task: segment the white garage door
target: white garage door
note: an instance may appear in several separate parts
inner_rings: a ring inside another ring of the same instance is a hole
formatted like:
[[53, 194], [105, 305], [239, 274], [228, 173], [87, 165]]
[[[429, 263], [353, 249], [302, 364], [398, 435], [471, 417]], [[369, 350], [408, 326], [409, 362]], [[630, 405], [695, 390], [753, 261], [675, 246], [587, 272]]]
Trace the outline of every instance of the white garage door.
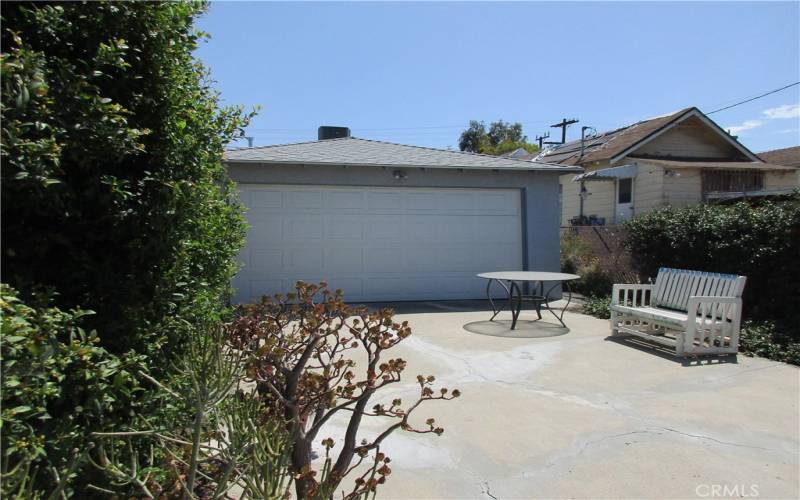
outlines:
[[308, 282], [327, 281], [331, 289], [342, 288], [347, 302], [479, 298], [484, 296], [485, 282], [474, 275], [479, 272], [522, 269], [521, 211], [519, 190], [509, 189], [455, 189], [286, 186], [242, 184], [240, 190], [250, 227], [245, 248], [240, 257], [242, 268], [233, 283], [237, 302], [257, 300], [261, 295], [288, 292], [299, 279]]

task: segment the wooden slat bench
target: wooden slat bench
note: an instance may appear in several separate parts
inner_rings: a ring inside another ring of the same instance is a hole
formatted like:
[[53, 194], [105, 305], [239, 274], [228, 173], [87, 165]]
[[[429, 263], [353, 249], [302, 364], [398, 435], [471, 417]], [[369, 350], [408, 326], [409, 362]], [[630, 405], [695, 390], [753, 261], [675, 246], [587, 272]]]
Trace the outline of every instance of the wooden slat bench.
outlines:
[[665, 268], [660, 268], [654, 284], [613, 284], [611, 307], [611, 325], [612, 335], [628, 336], [633, 335], [674, 348], [678, 356], [736, 353], [738, 349], [742, 306], [742, 294], [747, 277], [733, 275]]

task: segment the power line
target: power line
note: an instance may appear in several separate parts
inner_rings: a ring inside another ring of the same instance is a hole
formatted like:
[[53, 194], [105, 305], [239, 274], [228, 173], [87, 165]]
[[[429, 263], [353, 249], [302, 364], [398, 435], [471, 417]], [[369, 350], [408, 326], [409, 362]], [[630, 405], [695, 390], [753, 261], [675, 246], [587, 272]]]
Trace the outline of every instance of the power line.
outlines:
[[[352, 129], [366, 132], [385, 131], [425, 130], [430, 129], [462, 129], [466, 126], [462, 124], [460, 125], [445, 125], [423, 126], [401, 127], [375, 128], [368, 128], [353, 126], [349, 127]], [[315, 129], [312, 127], [311, 129], [275, 128], [266, 128], [248, 127], [247, 130], [257, 131], [280, 132], [307, 132]], [[532, 124], [545, 123], [553, 120], [527, 120], [529, 121], [512, 122], [510, 123]]]
[[705, 113], [707, 115], [708, 115], [732, 108], [761, 98], [781, 91], [800, 84], [800, 81], [798, 81], [785, 86], [762, 94], [739, 102], [725, 107], [721, 108]]

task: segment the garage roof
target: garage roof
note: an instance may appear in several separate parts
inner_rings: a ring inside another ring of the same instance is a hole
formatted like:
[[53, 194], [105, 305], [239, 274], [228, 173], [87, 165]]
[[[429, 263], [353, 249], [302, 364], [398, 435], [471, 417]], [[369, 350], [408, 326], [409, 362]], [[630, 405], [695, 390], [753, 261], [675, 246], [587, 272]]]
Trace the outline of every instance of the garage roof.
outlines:
[[234, 163], [328, 165], [436, 168], [501, 170], [544, 171], [559, 173], [581, 172], [582, 168], [538, 162], [525, 161], [487, 155], [407, 145], [349, 137], [321, 140], [290, 144], [248, 148], [239, 148], [226, 151], [224, 156], [225, 162]]

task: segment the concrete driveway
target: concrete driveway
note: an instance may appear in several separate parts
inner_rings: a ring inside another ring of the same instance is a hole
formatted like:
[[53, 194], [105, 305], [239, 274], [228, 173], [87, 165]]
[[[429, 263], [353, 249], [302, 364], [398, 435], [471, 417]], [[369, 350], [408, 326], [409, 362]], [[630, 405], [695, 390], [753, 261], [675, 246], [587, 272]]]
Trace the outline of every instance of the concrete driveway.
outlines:
[[[795, 367], [762, 359], [739, 356], [708, 364], [686, 363], [651, 349], [608, 340], [608, 322], [569, 312], [564, 319], [572, 331], [564, 335], [546, 338], [501, 338], [466, 332], [463, 324], [489, 319], [484, 302], [398, 304], [398, 319], [410, 321], [414, 334], [391, 352], [409, 361], [404, 385], [380, 400], [413, 396], [415, 374], [435, 374], [439, 383], [462, 391], [462, 397], [451, 402], [431, 402], [417, 412], [419, 422], [432, 415], [446, 430], [441, 437], [398, 432], [384, 442], [383, 450], [392, 458], [392, 474], [379, 493], [380, 498], [472, 498], [499, 499], [534, 498], [715, 498], [730, 497], [799, 498], [800, 371]], [[374, 434], [381, 427], [367, 422], [362, 427], [365, 435]]]

